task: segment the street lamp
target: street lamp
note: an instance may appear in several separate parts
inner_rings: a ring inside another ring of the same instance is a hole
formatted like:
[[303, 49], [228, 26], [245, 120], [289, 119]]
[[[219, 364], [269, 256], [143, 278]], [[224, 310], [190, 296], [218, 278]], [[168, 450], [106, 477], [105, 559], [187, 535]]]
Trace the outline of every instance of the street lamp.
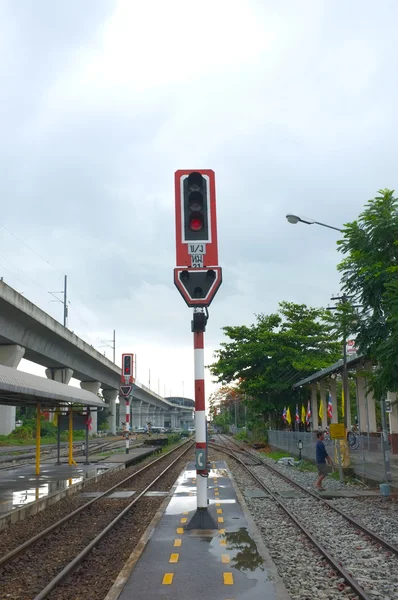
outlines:
[[304, 223], [310, 225], [315, 224], [328, 228], [342, 232], [343, 230], [339, 228], [320, 222], [313, 220], [306, 220], [302, 218], [297, 215], [291, 214], [287, 214], [286, 217], [287, 221], [292, 224], [296, 224], [299, 222]]

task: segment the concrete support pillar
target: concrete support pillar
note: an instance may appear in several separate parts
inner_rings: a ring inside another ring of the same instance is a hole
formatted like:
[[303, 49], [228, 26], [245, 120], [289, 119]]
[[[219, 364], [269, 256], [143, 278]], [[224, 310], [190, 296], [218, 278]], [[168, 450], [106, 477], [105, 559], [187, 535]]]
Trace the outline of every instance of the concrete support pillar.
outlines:
[[349, 410], [347, 416], [347, 430], [350, 430], [351, 428], [351, 404], [350, 391], [350, 387], [348, 383], [348, 404]]
[[171, 420], [171, 411], [167, 409], [165, 410], [164, 419], [164, 426], [171, 427], [172, 427]]
[[317, 387], [316, 383], [312, 383], [311, 386], [311, 402], [312, 424], [312, 430], [317, 432], [318, 428], [318, 413], [317, 392]]
[[[23, 357], [26, 349], [16, 344], [14, 345], [0, 345], [0, 364], [6, 366], [16, 369]], [[0, 435], [9, 435], [15, 428], [15, 423], [16, 407], [12, 406], [0, 405]]]
[[330, 381], [330, 390], [332, 405], [332, 418], [331, 422], [334, 423], [338, 423], [338, 415], [337, 394], [337, 385], [336, 378], [331, 378]]
[[158, 408], [157, 406], [156, 413], [157, 426], [159, 427], [163, 426], [161, 424], [161, 418], [162, 410], [159, 406]]
[[162, 427], [164, 427], [165, 414], [165, 410], [161, 408], [160, 409], [159, 422], [159, 426]]
[[[97, 381], [82, 381], [80, 384], [81, 389], [85, 390], [97, 395], [101, 386], [101, 383]], [[98, 428], [97, 424], [98, 420], [97, 414], [97, 410], [92, 410], [91, 415], [92, 419], [90, 435], [97, 434]]]
[[142, 401], [140, 400], [133, 399], [132, 403], [132, 416], [131, 425], [132, 429], [141, 427], [141, 417], [142, 405]]
[[[73, 375], [73, 370], [69, 368], [64, 368], [52, 367], [45, 370], [46, 377], [51, 380], [68, 385]], [[54, 417], [54, 413], [50, 411], [49, 416], [49, 421], [53, 421]]]
[[320, 382], [320, 401], [322, 408], [322, 429], [325, 430], [327, 426], [327, 410], [326, 389], [326, 383], [324, 379], [323, 378]]
[[69, 368], [46, 368], [45, 373], [47, 378], [61, 383], [68, 384], [73, 375], [73, 370]]
[[368, 420], [368, 402], [366, 396], [366, 381], [364, 377], [359, 373], [363, 372], [364, 367], [360, 364], [357, 368], [357, 383], [356, 387], [357, 393], [358, 410], [358, 414], [359, 426], [360, 432], [364, 433], [370, 431]]
[[[365, 400], [365, 407], [367, 408], [367, 412], [369, 421], [369, 432], [373, 433], [377, 432], [376, 407], [375, 399], [372, 392], [367, 389], [369, 381], [366, 377], [364, 380], [365, 386], [364, 384]], [[372, 363], [365, 363], [365, 371], [371, 372], [372, 368]]]
[[112, 434], [116, 434], [116, 399], [118, 394], [118, 390], [107, 389], [103, 389], [102, 394], [107, 404], [108, 412], [108, 427]]
[[388, 413], [389, 423], [390, 436], [391, 446], [391, 451], [394, 455], [398, 454], [398, 416], [397, 397], [397, 393], [388, 392], [387, 396], [387, 400], [391, 401], [391, 412]]
[[119, 400], [118, 419], [117, 423], [117, 427], [120, 431], [123, 428], [122, 423], [124, 420], [124, 398], [120, 395], [118, 396]]

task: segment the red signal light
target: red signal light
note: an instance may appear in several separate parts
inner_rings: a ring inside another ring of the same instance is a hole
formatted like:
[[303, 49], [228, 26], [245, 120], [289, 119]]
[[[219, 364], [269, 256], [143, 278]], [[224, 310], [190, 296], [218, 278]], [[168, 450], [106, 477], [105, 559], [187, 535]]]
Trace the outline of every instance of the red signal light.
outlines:
[[200, 231], [203, 227], [203, 221], [200, 217], [196, 216], [192, 216], [190, 219], [189, 228], [193, 231]]

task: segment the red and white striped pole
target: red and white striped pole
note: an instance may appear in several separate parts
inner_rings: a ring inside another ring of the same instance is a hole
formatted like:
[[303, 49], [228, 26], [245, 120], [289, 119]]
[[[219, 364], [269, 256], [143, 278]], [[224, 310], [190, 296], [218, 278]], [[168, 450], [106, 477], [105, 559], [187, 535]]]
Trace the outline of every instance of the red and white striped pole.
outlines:
[[125, 414], [126, 432], [125, 436], [126, 438], [126, 454], [130, 453], [129, 452], [129, 448], [130, 428], [130, 408], [129, 397], [127, 396], [125, 400], [125, 409], [126, 413]]
[[195, 420], [196, 442], [196, 476], [197, 498], [197, 510], [185, 528], [190, 530], [199, 529], [217, 529], [217, 526], [213, 518], [208, 511], [207, 487], [208, 477], [207, 452], [207, 429], [205, 409], [204, 358], [204, 334], [207, 317], [203, 312], [194, 310], [192, 325], [192, 329], [194, 337], [194, 362], [195, 384]]
[[196, 479], [197, 491], [197, 509], [207, 509], [207, 450], [205, 402], [204, 367], [204, 331], [194, 331], [194, 363], [195, 385], [195, 419], [196, 441], [196, 450], [202, 450], [204, 455], [203, 463], [203, 469], [199, 470], [197, 464], [197, 475]]

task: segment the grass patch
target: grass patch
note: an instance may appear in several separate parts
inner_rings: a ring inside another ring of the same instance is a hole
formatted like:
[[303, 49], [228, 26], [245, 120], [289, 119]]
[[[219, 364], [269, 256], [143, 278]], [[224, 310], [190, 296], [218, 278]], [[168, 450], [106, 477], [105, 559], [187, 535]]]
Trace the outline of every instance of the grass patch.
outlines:
[[317, 472], [317, 468], [316, 465], [308, 461], [302, 461], [302, 463], [297, 467], [299, 471], [306, 472]]
[[282, 458], [289, 457], [291, 456], [291, 454], [281, 451], [273, 451], [265, 453], [261, 452], [264, 454], [268, 457], [276, 461], [277, 461]]

